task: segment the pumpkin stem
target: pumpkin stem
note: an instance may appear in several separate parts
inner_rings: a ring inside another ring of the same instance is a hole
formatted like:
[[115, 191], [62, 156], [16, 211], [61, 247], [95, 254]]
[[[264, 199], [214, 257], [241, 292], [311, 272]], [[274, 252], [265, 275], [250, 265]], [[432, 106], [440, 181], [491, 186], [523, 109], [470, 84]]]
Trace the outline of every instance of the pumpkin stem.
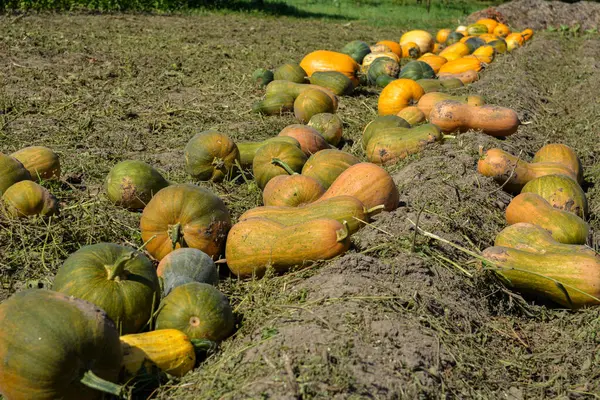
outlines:
[[454, 135], [444, 135], [441, 137], [445, 140], [446, 139], [456, 139], [456, 136]]
[[272, 158], [271, 163], [274, 165], [280, 166], [282, 168], [290, 175], [293, 175], [298, 174], [293, 170], [292, 170], [290, 166], [282, 160], [278, 158]]
[[191, 339], [190, 341], [194, 347], [196, 353], [201, 352], [199, 351], [206, 352], [211, 352], [217, 349], [217, 343], [213, 341], [205, 339]]
[[365, 212], [368, 216], [370, 216], [374, 214], [376, 212], [384, 209], [385, 207], [385, 205], [381, 204], [382, 205], [378, 205], [369, 209], [366, 209]]
[[169, 236], [171, 239], [172, 244], [172, 248], [175, 249], [181, 238], [181, 225], [178, 221], [178, 223], [170, 227], [169, 228]]
[[112, 266], [108, 267], [108, 280], [113, 280], [122, 274], [126, 264], [136, 256], [136, 252], [132, 251], [118, 258], [116, 262]]
[[87, 370], [84, 374], [80, 381], [83, 384], [93, 389], [116, 396], [122, 398], [123, 387], [112, 382], [106, 380], [94, 374], [91, 370]]
[[343, 229], [337, 230], [336, 233], [336, 238], [337, 242], [340, 242], [344, 240], [349, 237], [349, 232], [348, 225], [347, 221], [344, 220], [342, 223], [343, 225]]

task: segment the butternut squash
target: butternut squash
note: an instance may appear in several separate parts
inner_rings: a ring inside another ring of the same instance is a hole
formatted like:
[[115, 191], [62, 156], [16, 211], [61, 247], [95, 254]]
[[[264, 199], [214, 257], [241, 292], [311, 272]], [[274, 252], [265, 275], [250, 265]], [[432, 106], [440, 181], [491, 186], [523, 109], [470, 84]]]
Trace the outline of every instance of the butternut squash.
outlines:
[[534, 193], [540, 196], [550, 203], [551, 207], [570, 212], [582, 218], [586, 217], [588, 213], [588, 203], [584, 192], [577, 182], [570, 177], [563, 175], [546, 175], [529, 181], [523, 188], [521, 193]]
[[427, 93], [422, 96], [416, 106], [422, 111], [424, 115], [428, 118], [434, 106], [442, 101], [451, 100], [457, 101], [463, 104], [467, 104], [473, 106], [481, 106], [485, 104], [485, 100], [480, 96], [475, 95], [463, 96], [458, 96], [445, 93], [437, 92], [430, 92], [432, 93]]
[[581, 184], [583, 181], [583, 171], [580, 160], [574, 150], [568, 145], [552, 143], [553, 144], [548, 144], [539, 149], [535, 154], [532, 161], [534, 163], [543, 163], [550, 162], [563, 164], [575, 173], [577, 182]]
[[479, 72], [483, 67], [483, 63], [477, 59], [473, 58], [462, 57], [457, 59], [449, 61], [440, 67], [439, 73], [446, 73], [457, 74], [465, 72], [469, 70]]
[[514, 134], [517, 130], [520, 123], [517, 113], [513, 110], [509, 108], [488, 105], [482, 106], [474, 106], [451, 100], [448, 100], [437, 103], [429, 114], [429, 121], [433, 124], [437, 125], [443, 132], [464, 132], [471, 129], [476, 130], [480, 130], [486, 134], [497, 137], [504, 137]]
[[444, 137], [437, 126], [430, 124], [425, 124], [411, 128], [390, 128], [379, 131], [369, 140], [366, 150], [366, 155], [368, 160], [373, 163], [383, 165], [388, 165], [393, 164], [403, 159], [412, 154], [421, 152], [427, 145], [440, 141]]

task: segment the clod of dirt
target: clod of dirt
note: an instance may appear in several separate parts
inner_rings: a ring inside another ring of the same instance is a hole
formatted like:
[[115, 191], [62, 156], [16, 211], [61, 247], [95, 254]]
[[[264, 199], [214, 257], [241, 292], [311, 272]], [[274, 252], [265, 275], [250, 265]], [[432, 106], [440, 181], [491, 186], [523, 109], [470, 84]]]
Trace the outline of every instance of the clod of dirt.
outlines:
[[492, 7], [471, 14], [467, 19], [468, 23], [472, 23], [481, 18], [485, 18], [499, 14], [503, 16], [511, 27], [515, 27], [519, 29], [531, 28], [534, 29], [544, 29], [548, 27], [558, 27], [565, 24], [570, 27], [580, 24], [582, 29], [591, 29], [600, 27], [600, 4], [586, 1], [581, 1], [571, 4], [559, 1], [531, 0], [518, 0], [503, 4], [497, 7]]

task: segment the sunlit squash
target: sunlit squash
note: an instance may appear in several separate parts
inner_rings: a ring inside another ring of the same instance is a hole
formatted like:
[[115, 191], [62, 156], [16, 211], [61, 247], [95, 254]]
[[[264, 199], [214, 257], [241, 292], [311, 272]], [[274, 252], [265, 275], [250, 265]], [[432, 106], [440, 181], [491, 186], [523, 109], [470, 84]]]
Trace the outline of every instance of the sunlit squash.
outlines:
[[54, 151], [47, 147], [41, 146], [30, 146], [10, 154], [10, 156], [20, 161], [29, 172], [32, 178], [36, 180], [60, 180], [61, 168], [59, 156]]
[[520, 193], [534, 193], [545, 199], [552, 207], [573, 213], [584, 219], [588, 213], [588, 203], [584, 191], [575, 180], [568, 176], [562, 175], [546, 175], [529, 181], [523, 188]]
[[259, 148], [268, 143], [275, 142], [284, 142], [289, 143], [296, 146], [300, 149], [300, 144], [295, 138], [286, 136], [276, 136], [263, 141], [253, 142], [237, 142], [238, 149], [240, 153], [240, 164], [243, 169], [251, 169], [254, 157]]
[[433, 70], [436, 75], [441, 67], [441, 66], [447, 63], [447, 59], [441, 56], [432, 54], [433, 55], [426, 55], [422, 56], [417, 60], [427, 63]]
[[378, 101], [378, 111], [379, 115], [394, 115], [404, 108], [414, 104], [423, 96], [424, 92], [422, 87], [412, 79], [397, 79], [385, 87], [380, 94]]
[[511, 29], [506, 25], [502, 23], [499, 23], [494, 29], [493, 34], [494, 34], [501, 37], [505, 37], [511, 33]]
[[300, 147], [307, 157], [319, 151], [330, 147], [325, 139], [318, 130], [308, 125], [300, 124], [293, 124], [285, 127], [279, 132], [278, 136], [283, 137], [291, 137], [299, 141]]
[[24, 180], [16, 183], [8, 188], [2, 196], [3, 207], [9, 216], [16, 217], [25, 217], [37, 215], [48, 217], [59, 213], [59, 203], [55, 196], [50, 193], [47, 189], [32, 181]]
[[376, 44], [380, 45], [384, 45], [386, 46], [394, 53], [399, 57], [402, 57], [402, 49], [399, 43], [394, 41], [388, 40], [383, 40], [376, 43]]
[[252, 76], [252, 80], [256, 86], [261, 87], [263, 87], [270, 83], [274, 79], [274, 75], [273, 72], [267, 69], [263, 68], [258, 68], [253, 72]]
[[432, 50], [434, 43], [433, 37], [429, 32], [422, 30], [411, 30], [411, 31], [404, 33], [399, 40], [400, 44], [403, 48], [406, 43], [416, 43], [420, 50], [420, 53], [423, 54], [428, 52]]
[[306, 73], [300, 65], [292, 63], [287, 63], [282, 65], [275, 69], [274, 74], [274, 80], [284, 80], [299, 83], [304, 83], [307, 75]]
[[305, 70], [310, 78], [314, 72], [321, 71], [337, 71], [342, 73], [355, 82], [357, 80], [356, 76], [359, 66], [351, 57], [346, 54], [331, 51], [321, 50], [317, 50], [306, 55], [301, 61], [300, 66]]
[[487, 29], [487, 34], [492, 34], [498, 23], [499, 22], [494, 19], [488, 18], [483, 18], [485, 19], [480, 19], [476, 21], [476, 24], [485, 25]]
[[449, 29], [441, 29], [437, 32], [436, 37], [436, 41], [441, 44], [444, 44], [446, 41], [449, 35], [452, 31]]
[[381, 130], [389, 128], [401, 127], [402, 128], [410, 128], [411, 124], [406, 120], [396, 115], [389, 114], [391, 115], [377, 116], [374, 120], [370, 121], [365, 127], [363, 131], [361, 143], [363, 150], [366, 148], [371, 137]]
[[351, 41], [342, 48], [341, 53], [348, 55], [353, 59], [356, 63], [361, 64], [366, 55], [370, 53], [371, 51], [369, 46], [366, 42], [358, 40]]
[[337, 146], [341, 141], [343, 133], [343, 122], [339, 115], [330, 113], [322, 113], [313, 115], [307, 125], [312, 128], [316, 129], [323, 137], [327, 143], [333, 146]]
[[310, 78], [310, 83], [327, 88], [335, 94], [339, 96], [352, 94], [354, 87], [354, 83], [345, 75], [340, 72], [334, 71], [319, 71], [312, 74]]
[[[231, 138], [225, 134], [211, 130], [199, 132], [189, 140], [184, 149], [184, 154], [187, 172], [195, 179], [203, 181], [208, 181], [219, 182], [231, 176], [233, 170], [240, 157], [238, 148]], [[325, 94], [321, 94], [325, 97], [329, 99]]]
[[294, 115], [301, 123], [307, 123], [314, 115], [322, 113], [331, 113], [335, 112], [334, 104], [329, 96], [321, 90], [315, 89], [311, 89], [303, 92], [298, 96], [294, 102]]
[[417, 104], [418, 109], [428, 118], [431, 112], [435, 105], [443, 101], [450, 100], [473, 106], [481, 106], [485, 104], [485, 100], [480, 96], [476, 95], [464, 96], [452, 95], [447, 93], [439, 92], [430, 92], [432, 93], [427, 93], [422, 96]]
[[296, 173], [289, 175], [280, 175], [273, 178], [268, 182], [263, 191], [263, 204], [266, 206], [276, 206], [297, 207], [314, 202], [324, 194], [325, 188], [314, 178]]
[[402, 58], [410, 58], [415, 59], [419, 57], [422, 53], [418, 44], [414, 42], [407, 42], [402, 44]]
[[544, 146], [536, 152], [532, 160], [533, 163], [544, 163], [549, 162], [560, 163], [566, 166], [575, 174], [577, 182], [582, 183], [583, 181], [583, 169], [581, 165], [581, 162], [574, 150], [570, 147], [563, 144], [552, 143]]
[[18, 182], [25, 180], [31, 180], [32, 178], [30, 174], [20, 161], [12, 157], [0, 153], [0, 195], [2, 195], [9, 187]]
[[414, 106], [410, 106], [403, 109], [395, 115], [401, 118], [407, 122], [412, 126], [418, 125], [426, 120], [426, 116], [418, 107]]
[[126, 160], [119, 163], [112, 167], [107, 176], [104, 183], [104, 188], [109, 199], [113, 204], [130, 209], [143, 209], [155, 193], [168, 186], [169, 182], [154, 168], [150, 165], [142, 161], [136, 160]]
[[306, 154], [298, 147], [288, 143], [276, 142], [272, 142], [263, 146], [257, 151], [253, 161], [253, 174], [259, 188], [263, 189], [272, 178], [279, 175], [288, 175], [288, 168], [295, 172], [300, 172], [307, 159]]
[[435, 104], [429, 115], [429, 122], [438, 126], [442, 131], [447, 133], [454, 132], [464, 132], [468, 130], [479, 130], [488, 135], [498, 137], [505, 137], [514, 134], [517, 130], [521, 123], [516, 112], [509, 108], [489, 105], [477, 106], [466, 104], [453, 100], [445, 100]]
[[262, 100], [258, 101], [252, 105], [252, 111], [256, 113], [267, 115], [279, 115], [293, 110], [293, 106], [295, 97], [289, 94], [285, 93], [272, 93], [274, 94], [269, 94]]
[[430, 144], [441, 141], [443, 135], [439, 129], [435, 125], [429, 124], [425, 124], [416, 127], [408, 128], [390, 128], [382, 130], [373, 135], [370, 140], [365, 151], [367, 159], [373, 163], [381, 165], [389, 165], [394, 164], [412, 154], [421, 152], [424, 148]]
[[302, 175], [308, 177], [312, 178], [319, 182], [325, 189], [329, 188], [339, 175], [351, 166], [360, 163], [359, 159], [349, 153], [335, 149], [325, 149], [311, 155], [302, 168]]

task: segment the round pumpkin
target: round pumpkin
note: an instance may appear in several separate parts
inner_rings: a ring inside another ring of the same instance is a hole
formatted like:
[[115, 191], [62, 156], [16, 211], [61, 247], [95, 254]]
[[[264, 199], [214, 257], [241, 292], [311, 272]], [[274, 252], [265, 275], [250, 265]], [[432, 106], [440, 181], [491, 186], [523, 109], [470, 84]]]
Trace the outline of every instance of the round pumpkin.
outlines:
[[408, 32], [404, 33], [400, 39], [400, 45], [404, 48], [405, 43], [413, 42], [417, 44], [420, 49], [420, 53], [423, 54], [428, 52], [432, 50], [434, 42], [432, 35], [426, 31], [422, 30], [413, 30]]
[[403, 56], [402, 55], [402, 49], [399, 43], [394, 41], [388, 40], [383, 40], [376, 43], [379, 45], [384, 45], [386, 46], [394, 53], [399, 57]]
[[402, 57], [405, 58], [411, 58], [415, 59], [419, 57], [422, 53], [418, 44], [413, 42], [407, 42], [402, 44]]
[[99, 399], [102, 393], [92, 387], [116, 394], [120, 392], [119, 387], [113, 383], [117, 381], [121, 366], [122, 354], [118, 331], [114, 324], [102, 310], [88, 302], [53, 291], [36, 289], [31, 289], [14, 294], [0, 305], [0, 360], [2, 360], [0, 371], [0, 393], [8, 400], [80, 400]]
[[300, 143], [300, 147], [305, 154], [309, 156], [323, 149], [326, 149], [330, 147], [324, 137], [320, 134], [318, 130], [310, 126], [301, 124], [293, 124], [287, 126], [281, 130], [278, 136], [283, 137], [291, 137], [295, 139]]
[[351, 41], [342, 48], [341, 53], [343, 53], [350, 56], [356, 63], [361, 64], [365, 56], [371, 52], [370, 47], [366, 42], [358, 40]]
[[450, 36], [451, 30], [449, 29], [441, 29], [437, 32], [436, 37], [436, 41], [441, 44], [444, 44], [448, 38], [449, 34]]
[[354, 89], [354, 83], [345, 75], [336, 71], [321, 71], [313, 73], [310, 79], [310, 83], [316, 85], [329, 89], [336, 95], [351, 95]]
[[311, 177], [295, 173], [292, 175], [279, 175], [270, 180], [265, 187], [263, 193], [263, 204], [266, 206], [280, 206], [295, 207], [314, 202], [324, 194], [325, 188], [315, 179]]
[[132, 248], [111, 243], [101, 243], [82, 247], [68, 257], [58, 271], [53, 284], [53, 290], [88, 301], [105, 310], [108, 315], [118, 326], [122, 334], [136, 333], [150, 320], [153, 310], [160, 298], [160, 289], [156, 271], [150, 260], [143, 254]]
[[454, 31], [454, 32], [449, 33], [445, 42], [446, 45], [449, 46], [458, 42], [460, 42], [460, 41], [464, 36], [462, 33]]
[[292, 111], [294, 103], [295, 97], [287, 93], [276, 93], [267, 95], [264, 99], [253, 104], [252, 109], [253, 112], [262, 114], [267, 115], [280, 115], [286, 112]]
[[302, 92], [296, 99], [294, 103], [294, 115], [301, 123], [306, 123], [311, 119], [313, 115], [321, 113], [331, 113], [335, 112], [333, 103], [330, 97], [322, 91], [317, 89], [310, 89]]
[[550, 162], [563, 164], [571, 170], [575, 175], [579, 183], [583, 183], [583, 171], [581, 162], [573, 149], [567, 145], [555, 143], [551, 143], [544, 146], [536, 152], [532, 161], [534, 163], [541, 163]]
[[416, 125], [426, 120], [425, 114], [416, 106], [410, 106], [412, 107], [407, 107], [403, 109], [396, 115], [401, 118], [407, 122], [412, 126]]
[[258, 68], [260, 69], [255, 70], [252, 75], [252, 80], [254, 84], [260, 87], [263, 87], [270, 83], [270, 82], [274, 80], [274, 73], [271, 71], [267, 69], [263, 68]]
[[302, 175], [314, 179], [322, 185], [325, 189], [329, 188], [339, 175], [351, 166], [360, 163], [359, 159], [349, 153], [335, 149], [325, 149], [314, 154], [307, 160], [302, 169]]
[[214, 131], [209, 131], [198, 132], [185, 146], [184, 151], [187, 172], [196, 180], [219, 182], [228, 177], [230, 177], [235, 165], [239, 162], [240, 158], [239, 151], [236, 145], [227, 135]]
[[288, 171], [282, 166], [282, 162], [294, 172], [300, 172], [307, 158], [303, 150], [289, 143], [275, 142], [271, 142], [263, 146], [257, 151], [253, 161], [253, 175], [259, 187], [263, 189], [272, 178], [279, 175], [288, 175]]
[[147, 243], [146, 249], [156, 260], [161, 260], [168, 254], [177, 248], [186, 247], [195, 248], [203, 251], [213, 258], [218, 256], [222, 251], [228, 230], [231, 226], [230, 215], [223, 201], [209, 190], [192, 184], [176, 184], [163, 189], [154, 196], [143, 211], [140, 224], [142, 240]]
[[398, 77], [400, 71], [400, 67], [398, 63], [392, 59], [386, 57], [382, 57], [375, 60], [370, 66], [367, 73], [368, 83], [372, 85], [376, 84], [378, 77], [384, 75], [394, 78]]
[[507, 25], [500, 23], [494, 28], [493, 34], [494, 34], [501, 37], [505, 37], [511, 33], [511, 30]]
[[192, 248], [180, 248], [170, 253], [161, 260], [157, 268], [157, 275], [162, 281], [163, 292], [164, 296], [168, 295], [175, 287], [192, 282], [200, 282], [215, 285], [219, 282], [219, 277], [216, 265], [210, 256], [200, 250]]
[[435, 73], [431, 66], [427, 63], [423, 61], [411, 61], [403, 67], [399, 74], [399, 78], [404, 79], [410, 79], [414, 80], [425, 79], [432, 79], [435, 77]]
[[191, 339], [204, 339], [219, 341], [229, 337], [234, 327], [234, 319], [232, 309], [226, 296], [213, 286], [205, 283], [192, 282], [174, 288], [162, 301], [156, 319], [156, 329], [176, 329], [184, 333]]
[[523, 188], [520, 193], [534, 193], [545, 199], [552, 207], [566, 211], [572, 212], [582, 218], [586, 218], [588, 214], [588, 203], [584, 191], [575, 180], [565, 175], [546, 175], [529, 181]]
[[29, 172], [32, 178], [36, 180], [60, 180], [61, 170], [60, 161], [58, 155], [52, 150], [43, 146], [30, 146], [13, 153], [10, 156], [20, 161]]
[[130, 209], [142, 209], [158, 191], [168, 186], [169, 182], [155, 169], [147, 163], [136, 160], [126, 160], [115, 165], [108, 174], [104, 184], [105, 190], [110, 201], [114, 204]]
[[331, 51], [321, 50], [317, 50], [305, 56], [301, 61], [300, 65], [307, 73], [310, 78], [314, 72], [321, 71], [337, 71], [342, 73], [354, 81], [356, 81], [356, 73], [360, 66], [349, 56], [345, 54]]
[[366, 125], [363, 131], [362, 136], [362, 141], [361, 145], [363, 149], [366, 149], [368, 143], [372, 136], [381, 130], [389, 128], [400, 127], [407, 128], [411, 127], [410, 123], [398, 116], [393, 114], [382, 116], [378, 116], [373, 120]]
[[333, 146], [337, 146], [341, 141], [343, 133], [343, 122], [337, 114], [327, 113], [322, 113], [318, 114], [315, 114], [310, 120], [307, 125], [318, 131], [323, 137], [327, 143]]
[[36, 215], [47, 216], [51, 216], [59, 213], [59, 207], [58, 200], [46, 189], [35, 182], [27, 180], [18, 182], [7, 189], [2, 196], [4, 205], [8, 214], [14, 217], [24, 217]]
[[0, 195], [2, 195], [9, 187], [18, 182], [25, 180], [31, 180], [31, 175], [21, 162], [14, 158], [0, 153]]
[[378, 101], [378, 111], [379, 115], [384, 115], [397, 114], [402, 109], [417, 102], [424, 93], [424, 91], [422, 87], [412, 79], [397, 79], [385, 87], [380, 94]]
[[304, 83], [307, 75], [303, 68], [299, 64], [287, 63], [278, 67], [274, 72], [274, 80], [284, 80], [299, 83]]

